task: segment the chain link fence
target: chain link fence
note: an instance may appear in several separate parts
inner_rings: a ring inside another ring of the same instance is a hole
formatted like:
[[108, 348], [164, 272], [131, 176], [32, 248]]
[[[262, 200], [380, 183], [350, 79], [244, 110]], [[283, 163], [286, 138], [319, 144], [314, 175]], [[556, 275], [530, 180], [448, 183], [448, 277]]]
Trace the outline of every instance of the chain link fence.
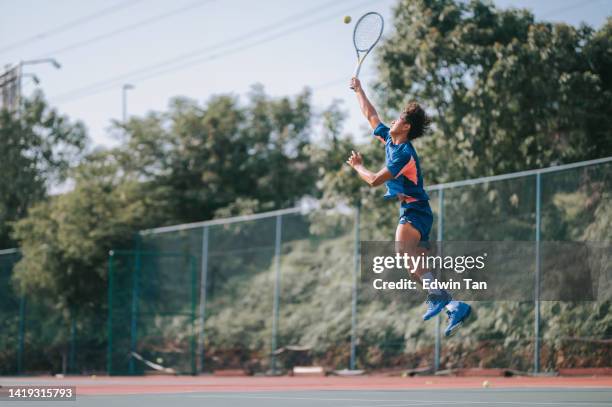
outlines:
[[596, 301], [539, 301], [540, 285], [554, 270], [554, 253], [539, 252], [540, 241], [598, 242], [607, 245], [604, 254], [610, 258], [612, 203], [612, 157], [557, 167], [433, 186], [429, 188], [434, 223], [430, 237], [432, 241], [482, 241], [531, 242], [535, 244], [531, 301], [482, 301], [474, 303], [475, 315], [456, 337], [442, 338], [445, 317], [422, 323], [422, 296], [370, 297], [359, 276], [359, 242], [379, 236], [393, 237], [396, 218], [375, 219], [360, 208], [341, 208], [330, 211], [294, 208], [262, 214], [144, 230], [134, 251], [115, 251], [109, 256], [108, 309], [99, 311], [100, 320], [40, 314], [36, 307], [45, 305], [43, 300], [15, 296], [10, 277], [12, 266], [19, 259], [18, 252], [0, 252], [0, 276], [2, 327], [0, 334], [2, 375], [44, 370], [80, 373], [103, 371], [113, 374], [141, 374], [153, 364], [189, 375], [223, 369], [241, 369], [251, 373], [281, 374], [295, 365], [319, 364], [331, 369], [411, 369], [429, 371], [462, 368], [499, 368], [527, 372], [557, 371], [567, 368], [612, 367], [612, 333], [610, 267], [602, 278], [600, 293]]

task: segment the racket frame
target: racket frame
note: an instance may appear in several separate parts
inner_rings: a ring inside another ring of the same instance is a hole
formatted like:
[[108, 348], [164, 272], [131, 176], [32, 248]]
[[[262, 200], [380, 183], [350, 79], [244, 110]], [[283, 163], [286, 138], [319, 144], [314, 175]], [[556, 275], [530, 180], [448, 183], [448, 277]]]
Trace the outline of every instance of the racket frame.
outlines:
[[[355, 49], [357, 56], [357, 63], [356, 67], [354, 71], [353, 77], [358, 78], [361, 66], [363, 62], [372, 49], [377, 45], [381, 38], [384, 30], [384, 20], [381, 14], [376, 12], [368, 12], [361, 16], [355, 25], [353, 32], [353, 41]], [[380, 18], [381, 22], [381, 26], [379, 35], [375, 42], [365, 51], [359, 51], [355, 40], [356, 36], [357, 29], [360, 23], [363, 19], [370, 15], [376, 15]], [[364, 56], [360, 56], [360, 52], [365, 52]]]

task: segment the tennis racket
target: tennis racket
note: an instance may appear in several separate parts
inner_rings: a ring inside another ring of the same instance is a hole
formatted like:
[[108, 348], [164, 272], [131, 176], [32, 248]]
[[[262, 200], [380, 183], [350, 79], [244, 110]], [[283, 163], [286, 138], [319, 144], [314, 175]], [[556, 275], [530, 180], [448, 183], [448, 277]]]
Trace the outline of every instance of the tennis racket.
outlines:
[[358, 79], [361, 66], [366, 57], [378, 42], [382, 36], [384, 25], [384, 19], [378, 12], [368, 12], [359, 18], [355, 26], [353, 34], [353, 41], [357, 56], [357, 64], [353, 76]]

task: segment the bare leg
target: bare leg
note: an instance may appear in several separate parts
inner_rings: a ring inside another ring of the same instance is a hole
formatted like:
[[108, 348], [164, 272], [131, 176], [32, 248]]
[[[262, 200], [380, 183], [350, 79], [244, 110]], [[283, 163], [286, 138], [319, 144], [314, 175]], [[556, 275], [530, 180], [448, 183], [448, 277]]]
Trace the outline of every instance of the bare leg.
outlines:
[[[402, 254], [406, 253], [410, 256], [414, 256], [427, 255], [428, 250], [419, 246], [421, 235], [417, 229], [409, 223], [398, 224], [395, 235], [396, 252]], [[419, 267], [414, 274], [420, 279], [428, 270], [424, 267]]]

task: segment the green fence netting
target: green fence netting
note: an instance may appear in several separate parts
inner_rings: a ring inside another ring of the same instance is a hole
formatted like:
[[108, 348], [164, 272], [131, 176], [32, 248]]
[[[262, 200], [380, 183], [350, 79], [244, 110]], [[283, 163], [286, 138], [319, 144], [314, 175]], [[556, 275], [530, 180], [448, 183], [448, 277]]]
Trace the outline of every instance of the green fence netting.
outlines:
[[[536, 258], [525, 260], [527, 272], [533, 274], [533, 285], [525, 288], [529, 301], [474, 301], [475, 314], [458, 336], [447, 339], [440, 334], [446, 323], [445, 316], [423, 323], [423, 292], [384, 296], [373, 295], [359, 273], [359, 241], [392, 239], [397, 219], [397, 206], [367, 195], [359, 212], [350, 206], [303, 211], [299, 209], [144, 231], [131, 251], [115, 250], [109, 259], [107, 301], [103, 309], [58, 312], [57, 299], [20, 296], [12, 283], [13, 268], [19, 260], [19, 251], [0, 251], [0, 374], [78, 373], [142, 374], [153, 370], [186, 374], [236, 368], [252, 373], [283, 373], [296, 364], [318, 364], [333, 369], [410, 369], [499, 368], [522, 371], [556, 371], [566, 368], [612, 366], [611, 282], [608, 274], [579, 276], [597, 281], [596, 301], [536, 301]], [[484, 241], [529, 242], [588, 242], [601, 244], [602, 250], [591, 260], [609, 264], [612, 235], [612, 164], [610, 160], [489, 179], [468, 181], [432, 187], [429, 192], [435, 221], [429, 238], [433, 242]], [[554, 280], [558, 254], [542, 249], [539, 257], [541, 285]], [[390, 211], [382, 212], [371, 208], [386, 204]]]
[[109, 277], [107, 332], [108, 336], [107, 351], [107, 370], [111, 375], [141, 374], [152, 369], [146, 362], [161, 366], [179, 374], [196, 374], [196, 319], [197, 285], [196, 262], [195, 257], [182, 253], [139, 251], [113, 251], [109, 257], [108, 269]]
[[25, 302], [23, 297], [18, 295], [13, 286], [11, 279], [14, 265], [20, 260], [20, 253], [16, 250], [7, 250], [0, 253], [0, 362], [0, 374], [6, 375], [11, 374], [17, 374], [23, 371], [23, 316], [25, 309]]

